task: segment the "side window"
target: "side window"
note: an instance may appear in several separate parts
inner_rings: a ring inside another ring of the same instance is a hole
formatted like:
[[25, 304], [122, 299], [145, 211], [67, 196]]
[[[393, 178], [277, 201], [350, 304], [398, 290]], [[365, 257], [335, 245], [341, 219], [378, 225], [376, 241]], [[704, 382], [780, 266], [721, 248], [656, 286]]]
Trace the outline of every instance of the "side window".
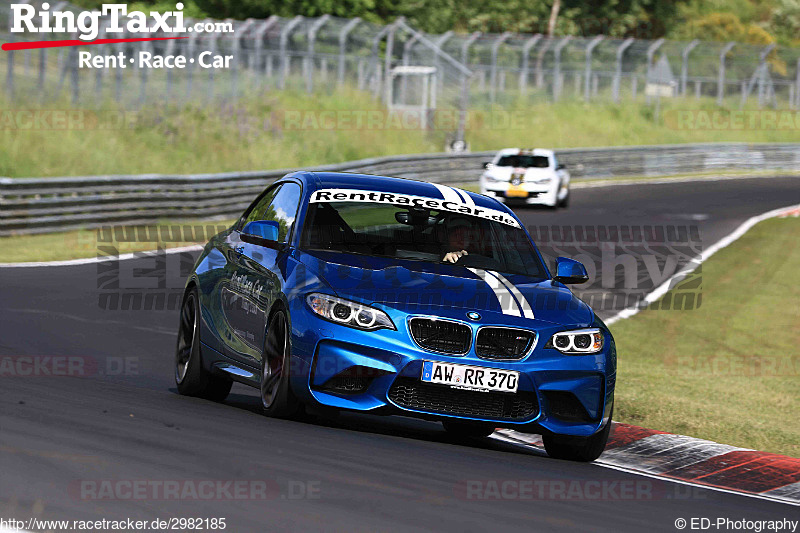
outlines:
[[301, 188], [298, 184], [289, 182], [283, 185], [267, 208], [261, 220], [271, 220], [279, 223], [279, 242], [286, 242], [295, 219], [299, 204], [301, 195]]
[[280, 186], [274, 188], [265, 194], [249, 212], [244, 214], [242, 219], [239, 224], [238, 229], [240, 232], [248, 222], [263, 220], [265, 219], [264, 214], [278, 192], [284, 186]]

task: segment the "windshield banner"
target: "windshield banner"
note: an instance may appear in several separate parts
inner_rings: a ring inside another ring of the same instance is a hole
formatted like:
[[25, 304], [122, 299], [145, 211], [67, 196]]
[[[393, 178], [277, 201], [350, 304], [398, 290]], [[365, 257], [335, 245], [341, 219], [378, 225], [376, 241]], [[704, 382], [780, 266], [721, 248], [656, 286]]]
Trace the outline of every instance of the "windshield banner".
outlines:
[[456, 201], [388, 192], [382, 192], [348, 189], [322, 189], [314, 192], [310, 198], [310, 203], [331, 202], [367, 202], [423, 208], [462, 214], [481, 218], [502, 223], [516, 228], [520, 228], [519, 222], [509, 214], [496, 210], [479, 207]]

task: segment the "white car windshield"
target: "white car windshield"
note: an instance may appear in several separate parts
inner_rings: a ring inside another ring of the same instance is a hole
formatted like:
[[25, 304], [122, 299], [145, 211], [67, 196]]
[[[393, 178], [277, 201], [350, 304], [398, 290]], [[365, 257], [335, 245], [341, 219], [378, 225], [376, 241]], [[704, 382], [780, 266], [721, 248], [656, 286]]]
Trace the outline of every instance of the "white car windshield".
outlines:
[[507, 155], [501, 156], [496, 165], [503, 167], [528, 168], [549, 168], [549, 159], [547, 156], [529, 155]]

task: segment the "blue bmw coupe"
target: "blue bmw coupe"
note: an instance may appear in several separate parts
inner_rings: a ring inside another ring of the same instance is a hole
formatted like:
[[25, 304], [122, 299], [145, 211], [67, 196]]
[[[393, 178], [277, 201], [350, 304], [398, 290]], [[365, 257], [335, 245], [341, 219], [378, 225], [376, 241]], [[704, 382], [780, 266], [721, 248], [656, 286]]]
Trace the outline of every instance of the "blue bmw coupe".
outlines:
[[611, 425], [616, 371], [615, 341], [604, 323], [565, 286], [588, 281], [586, 269], [576, 261], [559, 257], [553, 276], [523, 225], [510, 209], [491, 198], [444, 185], [395, 178], [339, 173], [295, 172], [268, 186], [231, 228], [213, 237], [204, 249], [188, 279], [182, 304], [174, 374], [179, 393], [220, 401], [226, 398], [234, 381], [258, 388], [266, 415], [291, 418], [311, 406], [440, 420], [446, 430], [460, 437], [485, 437], [500, 426], [542, 435], [549, 456], [586, 462], [596, 459], [604, 449]]

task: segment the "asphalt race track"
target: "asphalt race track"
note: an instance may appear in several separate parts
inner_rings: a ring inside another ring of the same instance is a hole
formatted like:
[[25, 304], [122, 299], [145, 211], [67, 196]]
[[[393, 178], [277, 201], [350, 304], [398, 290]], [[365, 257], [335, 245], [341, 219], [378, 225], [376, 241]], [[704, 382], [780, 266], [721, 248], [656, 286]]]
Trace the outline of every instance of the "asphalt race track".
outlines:
[[[337, 531], [491, 530], [516, 528], [526, 531], [676, 531], [675, 520], [701, 517], [761, 520], [800, 519], [799, 508], [738, 495], [684, 486], [586, 464], [564, 462], [499, 441], [483, 439], [465, 443], [451, 442], [438, 424], [402, 418], [344, 414], [332, 421], [312, 416], [302, 421], [271, 420], [261, 415], [256, 391], [237, 385], [223, 405], [177, 395], [173, 379], [173, 354], [177, 325], [177, 311], [109, 310], [98, 307], [99, 266], [91, 263], [74, 267], [0, 268], [0, 356], [66, 356], [83, 368], [84, 377], [30, 376], [0, 372], [0, 518], [92, 519], [225, 518], [228, 531], [320, 530]], [[711, 245], [751, 216], [800, 202], [800, 178], [764, 178], [670, 184], [617, 186], [574, 190], [569, 210], [518, 210], [527, 225], [586, 225], [699, 224], [704, 248]], [[156, 488], [170, 482], [186, 490], [208, 481], [237, 483], [257, 492], [250, 500], [224, 490], [211, 499], [167, 498]], [[491, 481], [536, 482], [545, 487], [545, 498], [513, 490], [502, 493], [468, 488], [493, 486]], [[104, 494], [102, 487], [127, 487], [134, 482], [151, 487], [139, 493], [116, 490]], [[578, 492], [563, 499], [564, 484]], [[585, 490], [600, 485], [602, 492]]]

